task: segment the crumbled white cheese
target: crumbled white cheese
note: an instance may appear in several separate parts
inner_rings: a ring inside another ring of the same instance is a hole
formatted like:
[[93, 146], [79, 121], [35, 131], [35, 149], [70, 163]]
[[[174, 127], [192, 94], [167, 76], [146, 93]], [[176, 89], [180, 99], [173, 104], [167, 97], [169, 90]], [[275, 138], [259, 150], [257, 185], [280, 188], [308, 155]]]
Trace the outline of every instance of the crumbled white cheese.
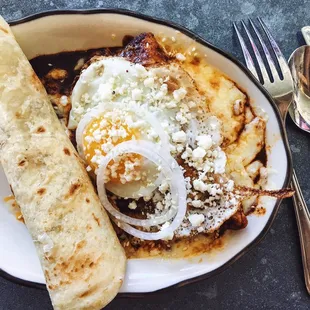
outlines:
[[200, 200], [192, 200], [192, 202], [191, 203], [194, 208], [200, 208], [203, 204], [204, 203]]
[[204, 150], [202, 147], [198, 147], [194, 149], [192, 154], [193, 160], [202, 159], [206, 154], [205, 148]]
[[237, 199], [234, 197], [229, 201], [231, 204], [232, 205], [237, 205], [238, 203]]
[[171, 109], [177, 107], [177, 103], [174, 101], [170, 101], [166, 103], [165, 106], [166, 108]]
[[156, 101], [157, 100], [161, 100], [164, 99], [165, 95], [165, 93], [164, 92], [160, 90], [160, 91], [157, 92], [154, 97]]
[[197, 233], [198, 232], [200, 233], [204, 231], [204, 227], [198, 227], [197, 229]]
[[112, 100], [113, 91], [112, 86], [112, 85], [108, 83], [106, 84], [100, 84], [98, 88], [98, 92], [93, 96], [92, 100], [99, 103], [103, 101], [108, 101]]
[[60, 97], [60, 102], [62, 106], [67, 106], [68, 102], [68, 97], [64, 95]]
[[142, 98], [142, 90], [140, 89], [133, 89], [132, 92], [132, 99], [135, 100], [141, 100]]
[[178, 102], [185, 98], [185, 97], [187, 93], [186, 89], [182, 88], [180, 88], [178, 89], [173, 92], [173, 96], [176, 101]]
[[164, 205], [159, 201], [158, 203], [157, 201], [156, 208], [157, 209], [161, 211], [164, 209]]
[[228, 182], [226, 184], [226, 190], [230, 192], [233, 190], [234, 186], [234, 181], [232, 180], [228, 180]]
[[181, 153], [183, 151], [184, 147], [184, 145], [180, 144], [178, 145], [177, 145], [176, 149], [178, 153]]
[[181, 53], [177, 53], [176, 55], [176, 59], [180, 61], [185, 61], [186, 59], [186, 57]]
[[176, 120], [182, 124], [182, 125], [187, 123], [188, 121], [188, 120], [180, 110], [179, 112], [177, 112], [176, 116]]
[[135, 201], [131, 201], [133, 202], [129, 203], [128, 208], [132, 210], [135, 210], [137, 207], [137, 205]]
[[196, 139], [198, 146], [202, 147], [206, 151], [210, 149], [213, 143], [212, 138], [210, 135], [200, 135], [199, 137], [198, 135]]
[[80, 70], [83, 66], [85, 62], [84, 58], [80, 58], [77, 62], [74, 68], [75, 72], [76, 71]]
[[183, 131], [179, 131], [172, 134], [172, 141], [175, 142], [182, 143], [186, 142], [186, 137], [187, 139], [186, 133]]
[[220, 174], [225, 173], [226, 159], [226, 155], [221, 149], [218, 153], [217, 151], [217, 156], [214, 161], [214, 172]]
[[205, 218], [203, 214], [192, 214], [188, 216], [188, 218], [190, 222], [194, 227], [198, 227], [199, 226], [204, 222]]
[[[167, 231], [167, 234], [165, 238], [163, 239], [166, 240], [172, 240], [174, 236], [174, 232], [170, 231]], [[161, 229], [162, 231], [167, 229], [170, 225], [170, 223], [169, 222], [165, 222], [162, 226]]]
[[160, 87], [160, 90], [166, 95], [168, 91], [168, 85], [164, 83], [164, 85], [163, 83]]
[[159, 191], [163, 193], [167, 191], [169, 189], [169, 185], [168, 182], [165, 181], [163, 182], [162, 183], [159, 187]]
[[106, 119], [102, 119], [100, 122], [100, 127], [103, 128], [104, 128], [108, 125], [108, 121]]
[[207, 184], [206, 184], [201, 180], [197, 180], [197, 179], [193, 181], [193, 185], [194, 189], [198, 191], [203, 192], [207, 191], [208, 187]]
[[146, 78], [144, 81], [144, 86], [147, 87], [151, 88], [154, 87], [154, 78], [152, 77], [148, 77], [150, 78]]

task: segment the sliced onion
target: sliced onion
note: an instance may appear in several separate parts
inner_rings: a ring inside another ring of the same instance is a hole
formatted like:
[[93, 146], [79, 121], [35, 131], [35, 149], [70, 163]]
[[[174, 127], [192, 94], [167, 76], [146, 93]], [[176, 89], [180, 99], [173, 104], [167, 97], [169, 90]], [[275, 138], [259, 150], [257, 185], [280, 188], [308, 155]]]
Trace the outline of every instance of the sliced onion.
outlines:
[[[175, 159], [170, 156], [164, 157], [159, 154], [156, 150], [156, 144], [147, 141], [139, 140], [137, 141], [127, 141], [119, 144], [108, 153], [99, 165], [97, 179], [97, 187], [100, 200], [107, 211], [113, 216], [112, 218], [123, 230], [136, 237], [147, 240], [157, 240], [165, 238], [181, 225], [186, 212], [186, 188], [183, 174]], [[151, 219], [143, 220], [132, 218], [123, 214], [114, 208], [109, 201], [106, 193], [104, 181], [106, 168], [109, 162], [114, 158], [124, 153], [135, 153], [143, 156], [161, 167], [163, 173], [169, 182], [172, 200], [176, 202], [177, 206], [173, 206], [164, 214]], [[154, 226], [169, 221], [173, 216], [174, 218], [171, 224], [167, 227], [158, 232], [144, 232], [134, 228], [127, 224], [129, 224], [144, 227]]]
[[79, 123], [76, 131], [76, 135], [77, 149], [80, 156], [85, 160], [85, 157], [83, 147], [83, 138], [85, 127], [94, 119], [99, 116], [100, 116], [100, 113], [98, 109], [97, 108], [93, 108], [95, 109], [91, 109], [88, 113], [85, 114]]

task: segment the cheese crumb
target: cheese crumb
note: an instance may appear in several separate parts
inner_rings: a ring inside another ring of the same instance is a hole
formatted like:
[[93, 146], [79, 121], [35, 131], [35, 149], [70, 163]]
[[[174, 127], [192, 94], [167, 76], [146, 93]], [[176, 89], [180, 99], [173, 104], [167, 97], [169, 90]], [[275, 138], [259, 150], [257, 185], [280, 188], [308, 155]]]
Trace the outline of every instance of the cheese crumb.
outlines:
[[187, 93], [186, 89], [182, 88], [180, 88], [178, 89], [173, 92], [173, 96], [176, 101], [178, 102], [185, 98], [185, 97]]
[[201, 147], [196, 147], [198, 148], [194, 149], [192, 154], [193, 160], [201, 159], [206, 155], [206, 151]]
[[80, 70], [83, 66], [85, 62], [84, 58], [80, 58], [77, 62], [74, 68], [74, 71], [76, 71]]
[[144, 85], [145, 87], [149, 87], [150, 88], [154, 86], [154, 78], [152, 77], [148, 77], [150, 78], [146, 78], [144, 81]]
[[198, 146], [203, 148], [205, 150], [209, 150], [211, 148], [212, 144], [213, 144], [212, 139], [210, 135], [200, 135], [202, 136], [197, 136], [197, 138], [196, 138]]
[[230, 192], [233, 190], [234, 186], [234, 181], [233, 180], [229, 180], [226, 185], [226, 190]]
[[176, 132], [172, 134], [172, 138], [173, 142], [185, 143], [184, 142], [186, 141], [186, 137], [187, 137], [185, 132], [183, 131], [180, 131]]
[[64, 95], [62, 97], [61, 95], [60, 101], [61, 105], [66, 106], [68, 103], [68, 97]]
[[137, 205], [135, 201], [131, 201], [133, 202], [129, 203], [128, 208], [132, 210], [135, 210], [137, 207]]
[[186, 59], [186, 58], [183, 54], [179, 53], [176, 54], [176, 59], [180, 61], [185, 61]]
[[159, 191], [163, 193], [165, 193], [169, 188], [169, 184], [165, 181], [159, 186]]
[[203, 214], [192, 214], [188, 216], [188, 218], [190, 222], [194, 227], [198, 227], [199, 226], [203, 223], [205, 219]]
[[203, 204], [201, 200], [194, 200], [191, 202], [193, 207], [196, 208], [200, 208], [202, 205]]
[[193, 181], [193, 185], [195, 190], [202, 192], [205, 192], [208, 188], [208, 187], [203, 181], [199, 180], [197, 180], [197, 179]]
[[133, 89], [132, 92], [132, 99], [135, 100], [141, 100], [142, 98], [142, 90], [138, 89]]

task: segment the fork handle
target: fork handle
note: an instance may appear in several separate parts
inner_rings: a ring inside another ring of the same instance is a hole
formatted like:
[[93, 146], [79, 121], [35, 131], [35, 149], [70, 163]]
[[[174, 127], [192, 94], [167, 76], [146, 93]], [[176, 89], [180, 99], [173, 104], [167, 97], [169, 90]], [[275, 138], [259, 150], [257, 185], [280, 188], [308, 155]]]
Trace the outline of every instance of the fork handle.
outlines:
[[294, 169], [293, 171], [292, 182], [292, 186], [295, 191], [295, 195], [293, 196], [293, 200], [296, 217], [300, 240], [302, 259], [304, 270], [304, 274], [306, 287], [309, 294], [310, 294], [310, 214], [307, 206], [301, 191], [298, 180]]

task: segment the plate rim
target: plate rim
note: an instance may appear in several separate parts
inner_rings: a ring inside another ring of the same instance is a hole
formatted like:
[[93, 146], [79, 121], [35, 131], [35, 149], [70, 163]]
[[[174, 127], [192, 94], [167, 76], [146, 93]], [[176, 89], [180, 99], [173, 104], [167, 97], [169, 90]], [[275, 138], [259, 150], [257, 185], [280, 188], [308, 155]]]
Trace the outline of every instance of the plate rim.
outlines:
[[[271, 96], [267, 91], [252, 74], [238, 59], [222, 49], [215, 46], [205, 39], [180, 24], [163, 19], [147, 15], [142, 13], [120, 8], [98, 8], [96, 9], [80, 9], [68, 10], [64, 9], [46, 10], [17, 19], [8, 22], [10, 26], [20, 25], [37, 19], [53, 15], [80, 15], [103, 14], [115, 14], [129, 16], [143, 20], [159, 24], [178, 30], [199, 43], [211, 49], [220, 54], [238, 66], [262, 93], [266, 98], [273, 109], [279, 126], [287, 160], [287, 170], [283, 187], [287, 187], [291, 181], [292, 173], [292, 158], [285, 128], [277, 107]], [[152, 292], [138, 293], [120, 293], [116, 296], [125, 297], [143, 297], [146, 295], [152, 295], [206, 279], [221, 273], [244, 255], [254, 249], [264, 238], [271, 227], [278, 213], [282, 199], [278, 199], [275, 204], [274, 208], [265, 226], [258, 236], [238, 253], [220, 267], [205, 274], [189, 279], [185, 280], [170, 286]], [[20, 285], [37, 289], [46, 290], [46, 285], [39, 283], [22, 279], [14, 276], [6, 272], [0, 268], [0, 276], [3, 278]]]

